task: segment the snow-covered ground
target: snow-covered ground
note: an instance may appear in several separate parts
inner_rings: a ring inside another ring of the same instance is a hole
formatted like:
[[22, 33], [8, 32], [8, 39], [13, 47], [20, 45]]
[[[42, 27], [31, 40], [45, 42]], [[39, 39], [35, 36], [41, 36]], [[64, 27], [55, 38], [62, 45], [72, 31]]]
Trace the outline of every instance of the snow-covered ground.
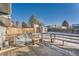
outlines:
[[[64, 41], [64, 45], [62, 47], [63, 42], [59, 39], [67, 40], [75, 42], [78, 42], [79, 43], [79, 34], [74, 34], [62, 33], [56, 33], [58, 32], [54, 33], [57, 34], [55, 38], [55, 39], [54, 43], [51, 43], [51, 45], [54, 45], [58, 47], [72, 52], [76, 54], [74, 55], [78, 55], [79, 57], [79, 44], [69, 42]], [[50, 37], [50, 35], [48, 33], [46, 37], [46, 35], [43, 36], [48, 38], [50, 39], [42, 39], [45, 41], [51, 42]], [[52, 34], [52, 39], [54, 37]], [[63, 35], [60, 35], [61, 34]], [[66, 37], [66, 35], [67, 35], [67, 36]], [[71, 36], [70, 37], [70, 35], [71, 35]]]
[[25, 44], [27, 42], [31, 42], [32, 41], [30, 37], [26, 34], [27, 35], [21, 35], [16, 38], [16, 43], [17, 45], [21, 44]]

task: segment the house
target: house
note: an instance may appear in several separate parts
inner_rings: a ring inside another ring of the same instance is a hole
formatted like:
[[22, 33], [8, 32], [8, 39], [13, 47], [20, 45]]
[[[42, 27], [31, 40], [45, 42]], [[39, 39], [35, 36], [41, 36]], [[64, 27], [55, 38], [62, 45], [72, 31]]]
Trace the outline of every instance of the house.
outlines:
[[74, 33], [79, 33], [79, 24], [72, 24], [72, 28]]
[[41, 29], [41, 33], [44, 33], [48, 32], [48, 27], [46, 26], [41, 26], [41, 27], [40, 31]]
[[34, 33], [35, 31], [35, 29], [33, 28], [27, 27], [29, 28], [22, 28], [22, 33]]
[[76, 30], [79, 30], [79, 24], [72, 24], [72, 28]]
[[[10, 26], [11, 23], [11, 6], [10, 3], [0, 3], [0, 48], [3, 49], [4, 46], [5, 46], [5, 44], [7, 44], [8, 41], [6, 41], [7, 27]], [[5, 42], [6, 41], [6, 42]]]
[[40, 27], [38, 24], [34, 24], [34, 28], [35, 32], [40, 32], [40, 28], [38, 27]]
[[[8, 41], [6, 41], [6, 37], [8, 26], [11, 26], [11, 20], [9, 16], [9, 15], [4, 14], [2, 13], [4, 12], [0, 13], [0, 38], [1, 36], [0, 41], [0, 47], [2, 50], [5, 46], [7, 44], [6, 48], [8, 45], [8, 43], [7, 45]], [[4, 44], [4, 42], [5, 42], [5, 43]]]
[[37, 24], [34, 24], [34, 29], [36, 33], [40, 33], [38, 32], [42, 33], [46, 33], [48, 29], [48, 27], [43, 25], [41, 26]]
[[11, 9], [11, 4], [9, 3], [0, 3], [0, 13], [7, 14], [5, 15], [10, 14], [11, 14], [12, 10]]

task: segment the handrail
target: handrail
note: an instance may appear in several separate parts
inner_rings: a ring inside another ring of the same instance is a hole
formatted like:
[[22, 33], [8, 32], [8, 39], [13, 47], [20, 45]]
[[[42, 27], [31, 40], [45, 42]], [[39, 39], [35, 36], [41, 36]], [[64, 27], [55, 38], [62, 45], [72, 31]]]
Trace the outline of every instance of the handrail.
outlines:
[[[50, 39], [52, 43], [52, 39], [54, 43], [55, 40], [61, 40], [63, 43], [64, 41], [67, 42], [75, 43], [79, 44], [79, 35], [78, 34], [74, 34], [64, 33], [57, 33], [53, 32], [55, 33], [43, 33], [37, 34], [40, 35], [41, 34], [42, 38], [41, 36], [42, 41], [44, 39]], [[44, 35], [45, 34], [49, 34], [47, 37], [42, 35]], [[37, 38], [37, 37], [36, 36], [36, 38]], [[38, 38], [39, 38], [39, 37], [38, 36]]]
[[[61, 35], [56, 37], [58, 37], [67, 36], [71, 37], [75, 37], [79, 38], [79, 35], [78, 34], [74, 34], [64, 33], [41, 33], [44, 34], [48, 34], [57, 35]], [[64, 38], [66, 37], [62, 37]], [[70, 39], [70, 38], [69, 37], [69, 39]], [[78, 40], [78, 39], [77, 38], [77, 40]]]
[[[2, 48], [0, 51], [0, 55], [2, 56], [6, 56], [9, 55], [7, 56], [11, 55], [13, 56], [17, 53], [14, 52], [19, 49], [17, 48], [21, 48], [19, 47], [12, 47], [14, 46], [10, 47], [6, 49], [3, 50]], [[13, 44], [16, 44], [15, 40], [16, 39], [14, 38], [19, 36], [16, 34], [14, 34], [10, 35], [2, 35], [6, 37], [4, 41], [9, 40], [11, 40], [6, 38], [14, 37], [12, 40], [14, 41]], [[18, 34], [21, 35], [23, 34]], [[2, 36], [1, 35], [1, 37], [2, 37]], [[3, 40], [3, 39], [2, 38], [2, 40]]]
[[10, 51], [17, 48], [18, 47], [12, 47], [14, 48], [10, 48], [3, 50], [0, 51], [0, 55], [2, 53], [8, 52], [6, 51]]
[[62, 35], [73, 36], [79, 37], [79, 34], [75, 34], [67, 33], [62, 33], [56, 32], [53, 32], [49, 33], [41, 33], [44, 34], [51, 34]]
[[[79, 44], [79, 35], [78, 34], [74, 34], [64, 33], [41, 33], [44, 34], [50, 34], [51, 44], [53, 39], [53, 42], [56, 40], [61, 40], [63, 42], [62, 45], [64, 45], [64, 41], [65, 42], [69, 42], [72, 43]], [[54, 38], [52, 38], [51, 34], [52, 36], [53, 34]], [[44, 38], [43, 37], [43, 39], [44, 39]]]
[[0, 51], [0, 55], [5, 56], [10, 55], [8, 56], [13, 55], [14, 55], [16, 49], [18, 49], [18, 47], [13, 47], [11, 48], [10, 48], [3, 50]]

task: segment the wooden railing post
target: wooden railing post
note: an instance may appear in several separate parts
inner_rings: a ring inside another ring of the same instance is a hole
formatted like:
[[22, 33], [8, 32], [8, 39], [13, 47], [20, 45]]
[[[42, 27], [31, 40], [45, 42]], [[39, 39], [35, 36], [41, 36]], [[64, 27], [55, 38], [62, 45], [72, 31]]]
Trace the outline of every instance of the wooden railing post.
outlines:
[[33, 36], [31, 33], [32, 44], [34, 45], [34, 41]]
[[53, 42], [52, 39], [52, 34], [50, 34], [51, 44]]
[[62, 42], [62, 46], [64, 46], [64, 39]]
[[55, 41], [56, 34], [52, 34], [54, 35], [53, 42]]
[[39, 43], [42, 43], [43, 38], [43, 34], [41, 33], [40, 32], [41, 38], [39, 39]]
[[14, 35], [14, 40], [13, 38], [14, 42], [14, 46], [16, 46], [16, 35]]
[[30, 35], [25, 33], [25, 45], [27, 45], [27, 36], [28, 36]]
[[32, 38], [32, 43], [34, 46], [34, 40]]

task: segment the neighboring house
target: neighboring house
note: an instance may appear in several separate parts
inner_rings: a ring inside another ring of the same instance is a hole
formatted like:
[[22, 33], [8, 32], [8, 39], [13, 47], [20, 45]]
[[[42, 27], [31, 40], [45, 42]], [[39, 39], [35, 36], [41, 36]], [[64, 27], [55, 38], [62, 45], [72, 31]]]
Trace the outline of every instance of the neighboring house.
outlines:
[[40, 32], [40, 26], [38, 24], [34, 24], [34, 29], [36, 33], [39, 32]]
[[45, 33], [48, 32], [48, 27], [46, 26], [41, 26], [41, 33]]
[[[35, 29], [33, 28], [27, 27], [29, 28], [22, 28], [22, 33], [34, 33], [35, 31]], [[18, 28], [18, 30], [19, 30], [19, 29]]]
[[79, 24], [73, 24], [72, 27], [73, 29], [78, 30], [79, 30]]
[[34, 24], [34, 29], [36, 33], [40, 33], [38, 32], [42, 33], [46, 33], [48, 29], [48, 27], [46, 26], [41, 25], [43, 26], [41, 26], [37, 24]]
[[69, 28], [65, 26], [64, 26], [63, 26], [60, 28], [65, 30]]
[[79, 24], [73, 24], [72, 26], [73, 32], [78, 33], [79, 33]]

